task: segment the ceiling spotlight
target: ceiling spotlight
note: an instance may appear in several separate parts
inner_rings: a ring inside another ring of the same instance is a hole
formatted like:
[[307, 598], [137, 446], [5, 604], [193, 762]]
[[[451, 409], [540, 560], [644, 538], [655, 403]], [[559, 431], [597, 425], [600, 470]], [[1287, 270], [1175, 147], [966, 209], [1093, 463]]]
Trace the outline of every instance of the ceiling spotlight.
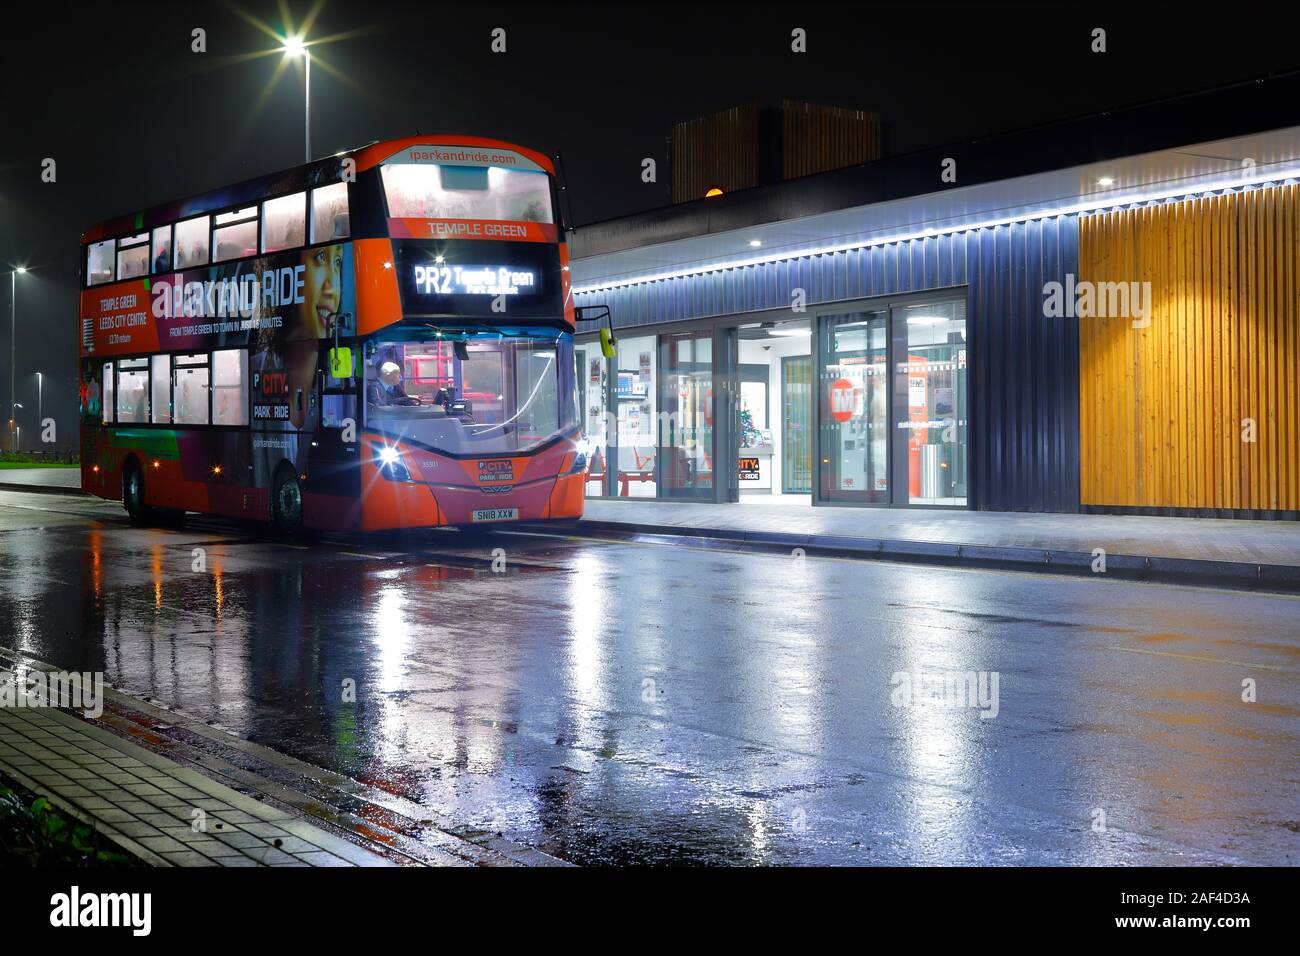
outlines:
[[1102, 176], [1097, 179], [1097, 185], [1103, 187], [1108, 187], [1113, 185], [1115, 181], [1111, 176]]

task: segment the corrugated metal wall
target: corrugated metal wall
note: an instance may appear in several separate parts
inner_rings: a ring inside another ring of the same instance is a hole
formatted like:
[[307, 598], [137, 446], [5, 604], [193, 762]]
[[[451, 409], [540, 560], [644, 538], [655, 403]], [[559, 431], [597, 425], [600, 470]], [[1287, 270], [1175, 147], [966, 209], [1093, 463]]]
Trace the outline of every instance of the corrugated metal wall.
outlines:
[[804, 288], [809, 305], [959, 286], [967, 286], [971, 425], [971, 505], [982, 510], [1073, 512], [1079, 510], [1078, 427], [1078, 320], [1043, 318], [1043, 286], [1078, 271], [1078, 218], [1068, 216], [810, 257], [577, 295], [577, 305], [608, 304], [617, 328], [622, 328], [788, 307], [793, 288]]

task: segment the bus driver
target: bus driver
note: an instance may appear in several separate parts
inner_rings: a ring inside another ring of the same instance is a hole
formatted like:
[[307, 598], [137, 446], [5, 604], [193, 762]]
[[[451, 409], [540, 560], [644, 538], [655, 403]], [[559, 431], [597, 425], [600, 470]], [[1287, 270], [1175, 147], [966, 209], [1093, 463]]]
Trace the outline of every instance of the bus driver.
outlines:
[[402, 377], [400, 365], [391, 361], [386, 361], [378, 368], [378, 382], [372, 382], [368, 387], [368, 398], [373, 405], [413, 406], [422, 404], [419, 396], [408, 396], [402, 386]]

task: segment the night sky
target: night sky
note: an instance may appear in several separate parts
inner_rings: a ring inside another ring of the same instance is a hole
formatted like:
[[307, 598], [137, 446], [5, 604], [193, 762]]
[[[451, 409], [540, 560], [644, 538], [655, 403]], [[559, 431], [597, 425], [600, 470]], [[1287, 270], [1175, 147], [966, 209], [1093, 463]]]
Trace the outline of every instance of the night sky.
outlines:
[[[666, 204], [667, 183], [643, 184], [641, 158], [663, 159], [670, 124], [740, 103], [791, 98], [878, 111], [886, 123], [886, 149], [899, 153], [1283, 71], [1300, 63], [1287, 30], [1268, 28], [1269, 15], [1203, 17], [1186, 7], [996, 5], [636, 4], [531, 5], [347, 2], [320, 5], [307, 38], [340, 37], [312, 48], [313, 154], [320, 156], [375, 140], [432, 132], [479, 134], [563, 154], [577, 223], [610, 218]], [[0, 115], [0, 261], [33, 270], [18, 278], [17, 395], [26, 439], [36, 424], [36, 370], [46, 373], [45, 412], [57, 418], [63, 443], [74, 442], [79, 235], [90, 223], [303, 161], [302, 77], [295, 65], [273, 80], [281, 55], [247, 56], [276, 46], [249, 18], [279, 32], [302, 27], [313, 3], [167, 4], [103, 2], [90, 5], [58, 4], [56, 14], [7, 30]], [[0, 294], [0, 401], [8, 413], [10, 304], [7, 273]], [[497, 26], [507, 29], [507, 53], [491, 54], [489, 32]], [[1089, 52], [1090, 30], [1108, 29], [1108, 53]], [[808, 30], [808, 53], [790, 53], [790, 29]], [[191, 30], [207, 30], [207, 53], [191, 53]], [[57, 183], [41, 183], [41, 161], [57, 160]]]

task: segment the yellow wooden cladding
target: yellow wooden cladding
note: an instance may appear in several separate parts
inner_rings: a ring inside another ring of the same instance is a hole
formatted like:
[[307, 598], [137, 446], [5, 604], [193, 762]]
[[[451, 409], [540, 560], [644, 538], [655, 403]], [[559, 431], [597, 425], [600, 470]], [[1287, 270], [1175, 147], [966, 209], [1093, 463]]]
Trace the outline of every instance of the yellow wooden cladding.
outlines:
[[1259, 510], [1300, 510], [1300, 285], [1300, 194], [1294, 184], [1080, 217], [1079, 281], [1150, 284], [1149, 325], [1134, 328], [1134, 316], [1080, 317], [1080, 441], [1081, 501], [1084, 505], [1159, 508]]

